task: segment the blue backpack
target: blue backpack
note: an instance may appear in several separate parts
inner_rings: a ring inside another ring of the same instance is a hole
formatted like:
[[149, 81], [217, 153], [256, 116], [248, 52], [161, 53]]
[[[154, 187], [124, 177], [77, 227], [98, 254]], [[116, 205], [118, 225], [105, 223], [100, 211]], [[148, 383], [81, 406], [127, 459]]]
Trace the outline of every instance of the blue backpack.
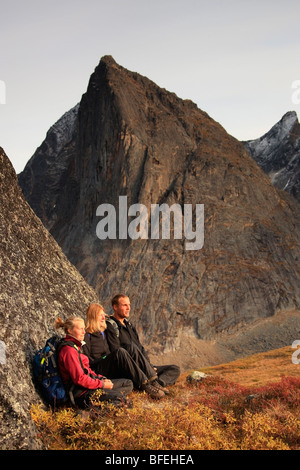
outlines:
[[73, 405], [75, 404], [71, 388], [67, 390], [63, 383], [58, 366], [58, 354], [62, 346], [67, 345], [76, 348], [79, 354], [79, 349], [75, 343], [64, 341], [64, 338], [54, 335], [46, 341], [46, 343], [44, 347], [35, 353], [33, 360], [33, 374], [37, 387], [47, 404], [55, 407], [67, 404], [70, 400]]

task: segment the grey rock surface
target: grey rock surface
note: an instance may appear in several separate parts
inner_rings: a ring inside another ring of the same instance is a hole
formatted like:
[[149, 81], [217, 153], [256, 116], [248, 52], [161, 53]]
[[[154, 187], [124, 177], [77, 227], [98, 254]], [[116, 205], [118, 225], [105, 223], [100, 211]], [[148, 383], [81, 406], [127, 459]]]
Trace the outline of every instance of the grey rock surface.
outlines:
[[288, 112], [283, 116], [281, 120], [277, 123], [263, 136], [257, 139], [244, 142], [246, 148], [251, 155], [270, 178], [273, 184], [278, 188], [286, 191], [292, 195], [300, 202], [300, 126], [296, 112]]
[[32, 381], [31, 364], [34, 352], [44, 346], [45, 341], [53, 333], [54, 319], [59, 316], [63, 318], [74, 314], [84, 317], [89, 302], [97, 300], [97, 295], [68, 260], [47, 230], [25, 200], [18, 185], [17, 177], [11, 164], [4, 151], [0, 147], [0, 267], [0, 338], [1, 342], [0, 363], [0, 450], [32, 450], [42, 448], [29, 412], [32, 403], [42, 403]]

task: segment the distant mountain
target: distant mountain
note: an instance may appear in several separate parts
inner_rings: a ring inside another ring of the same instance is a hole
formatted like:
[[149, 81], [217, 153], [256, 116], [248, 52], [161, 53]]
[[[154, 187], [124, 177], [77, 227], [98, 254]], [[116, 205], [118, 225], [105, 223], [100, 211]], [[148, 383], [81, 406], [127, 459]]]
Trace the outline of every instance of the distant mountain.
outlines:
[[257, 139], [244, 142], [245, 147], [254, 159], [271, 179], [272, 183], [278, 188], [286, 191], [291, 194], [300, 202], [300, 126], [296, 112], [287, 112], [279, 122], [272, 127], [270, 131], [263, 136]]
[[[241, 332], [250, 331], [246, 342], [234, 347], [235, 354], [245, 353], [247, 346], [253, 352], [284, 346], [295, 339], [300, 326], [288, 316], [280, 317], [282, 311], [300, 309], [300, 222], [297, 202], [287, 194], [276, 189], [268, 177], [249, 154], [242, 143], [233, 138], [216, 122], [189, 100], [183, 100], [158, 86], [150, 80], [117, 64], [111, 56], [104, 56], [96, 68], [83, 95], [66, 143], [54, 152], [49, 135], [19, 176], [19, 181], [26, 198], [68, 257], [98, 294], [109, 313], [111, 296], [121, 291], [127, 292], [132, 302], [132, 320], [137, 326], [142, 339], [156, 353], [175, 351], [177, 357], [211, 362], [219, 360], [217, 351], [228, 346]], [[178, 226], [171, 230], [170, 239], [163, 239], [162, 232], [154, 239], [151, 231], [155, 224], [151, 216], [151, 205], [163, 205], [169, 209], [174, 203], [182, 216], [188, 204], [192, 205], [193, 231], [199, 234], [200, 249], [187, 250], [186, 234], [173, 238]], [[204, 204], [204, 245], [201, 249], [201, 231], [196, 224], [196, 205]], [[260, 341], [258, 331], [265, 331], [264, 340]], [[286, 327], [279, 331], [279, 317]], [[274, 318], [274, 328], [266, 320]]]
[[[24, 195], [41, 220], [46, 224], [47, 228], [51, 227], [52, 217], [56, 218], [56, 199], [60, 199], [60, 193], [68, 176], [68, 168], [74, 154], [74, 149], [76, 133], [79, 104], [78, 104], [63, 115], [48, 131], [45, 139], [27, 164], [24, 170], [19, 176], [19, 182], [23, 190]], [[43, 195], [41, 200], [41, 193]]]

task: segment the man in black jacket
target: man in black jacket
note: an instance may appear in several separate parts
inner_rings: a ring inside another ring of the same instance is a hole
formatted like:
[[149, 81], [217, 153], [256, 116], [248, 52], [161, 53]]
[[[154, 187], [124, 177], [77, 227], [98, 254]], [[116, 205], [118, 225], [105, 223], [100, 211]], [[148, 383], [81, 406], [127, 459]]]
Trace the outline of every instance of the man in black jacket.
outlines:
[[127, 295], [119, 294], [112, 299], [112, 305], [114, 312], [112, 316], [107, 321], [107, 340], [111, 351], [115, 350], [121, 347], [127, 350], [133, 359], [138, 363], [140, 368], [145, 372], [148, 377], [155, 375], [154, 385], [159, 385], [164, 387], [165, 394], [167, 392], [166, 385], [173, 385], [176, 381], [180, 374], [180, 367], [173, 365], [153, 366], [145, 349], [140, 342], [138, 334], [134, 326], [128, 320], [130, 313], [130, 301]]

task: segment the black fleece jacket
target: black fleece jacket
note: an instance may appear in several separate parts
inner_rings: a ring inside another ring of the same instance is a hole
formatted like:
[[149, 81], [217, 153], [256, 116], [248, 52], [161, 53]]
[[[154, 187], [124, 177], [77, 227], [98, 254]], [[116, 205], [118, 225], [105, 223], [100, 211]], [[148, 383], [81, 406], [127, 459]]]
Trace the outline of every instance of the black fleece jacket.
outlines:
[[[137, 346], [144, 356], [150, 363], [150, 360], [146, 351], [140, 342], [138, 334], [135, 327], [126, 319], [124, 321], [124, 325], [118, 320], [111, 316], [107, 321], [107, 327], [106, 334], [107, 342], [111, 351], [112, 351], [121, 347], [125, 347], [133, 343]], [[115, 322], [116, 326], [112, 324]]]
[[83, 345], [82, 349], [85, 355], [87, 355], [89, 359], [91, 367], [100, 359], [110, 354], [110, 349], [106, 337], [106, 332], [101, 333], [101, 332], [90, 333], [86, 332], [84, 340], [86, 344]]

